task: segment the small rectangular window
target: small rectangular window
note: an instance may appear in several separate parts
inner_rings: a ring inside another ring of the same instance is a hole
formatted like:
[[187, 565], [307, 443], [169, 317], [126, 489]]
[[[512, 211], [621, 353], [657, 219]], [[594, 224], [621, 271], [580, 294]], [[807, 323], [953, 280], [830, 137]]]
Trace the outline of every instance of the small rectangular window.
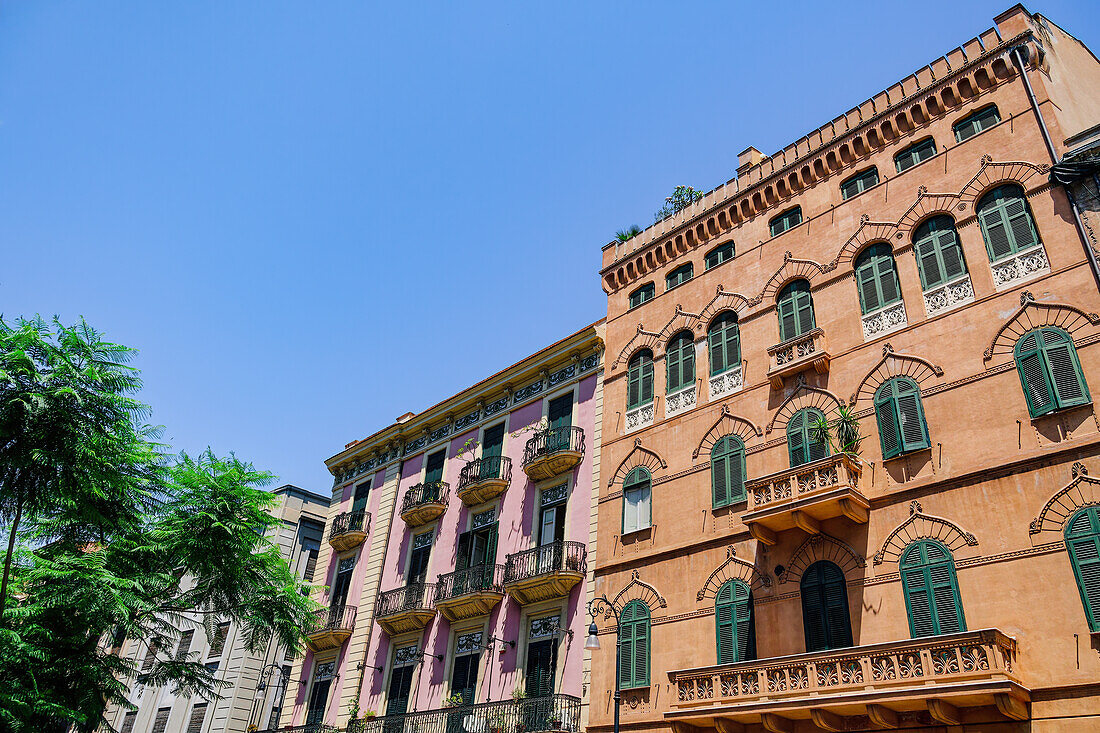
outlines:
[[166, 707], [158, 709], [151, 732], [152, 733], [165, 733], [168, 724], [171, 711], [171, 707]]
[[132, 733], [135, 725], [137, 715], [137, 711], [128, 711], [125, 715], [122, 725], [120, 729], [120, 733]]
[[877, 168], [873, 167], [853, 176], [842, 182], [840, 186], [843, 199], [846, 200], [865, 191], [879, 183], [879, 179]]
[[774, 237], [782, 233], [799, 225], [802, 221], [801, 207], [796, 207], [779, 215], [771, 220], [769, 224], [771, 236]]
[[693, 269], [690, 263], [674, 269], [666, 278], [666, 290], [670, 290], [686, 282], [692, 278], [693, 274]]
[[708, 252], [705, 259], [705, 269], [708, 270], [734, 258], [734, 242], [728, 242]]
[[653, 298], [655, 294], [655, 287], [653, 283], [648, 283], [631, 292], [629, 306], [631, 309], [637, 307]]
[[953, 129], [957, 142], [961, 142], [995, 125], [1001, 121], [998, 109], [995, 105], [991, 105], [970, 115], [954, 125]]
[[624, 503], [623, 532], [628, 533], [651, 527], [650, 494], [650, 488], [648, 483], [636, 488], [630, 488], [624, 491]]
[[208, 656], [211, 657], [217, 657], [222, 654], [230, 626], [229, 622], [223, 622], [216, 625], [214, 636], [211, 642], [210, 650]]
[[898, 173], [902, 172], [936, 155], [937, 151], [935, 143], [933, 138], [930, 137], [914, 144], [900, 152], [895, 156], [895, 163]]

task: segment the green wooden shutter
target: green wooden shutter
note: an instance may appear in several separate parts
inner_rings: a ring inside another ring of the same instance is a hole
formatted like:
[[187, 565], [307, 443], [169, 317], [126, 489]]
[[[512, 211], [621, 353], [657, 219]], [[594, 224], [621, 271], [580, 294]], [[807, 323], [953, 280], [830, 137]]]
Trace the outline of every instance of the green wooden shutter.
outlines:
[[1039, 332], [1036, 331], [1026, 335], [1017, 342], [1016, 351], [1016, 362], [1027, 404], [1032, 417], [1040, 416], [1056, 409], [1052, 388], [1048, 381], [1047, 371], [1044, 366], [1039, 346]]
[[875, 400], [875, 411], [884, 460], [899, 455], [902, 451], [902, 445], [892, 389], [889, 383], [878, 390]]
[[650, 679], [650, 620], [647, 608], [644, 617], [635, 621], [635, 629], [634, 633], [635, 643], [634, 676], [634, 686], [639, 687], [645, 687], [649, 685]]
[[798, 335], [802, 335], [812, 331], [815, 327], [815, 320], [812, 299], [807, 285], [806, 290], [800, 291], [796, 301], [798, 311], [797, 315], [798, 323]]
[[737, 609], [735, 605], [736, 590], [739, 581], [729, 580], [721, 587], [716, 597], [716, 630], [717, 664], [727, 664], [739, 661], [737, 633]]
[[653, 400], [654, 390], [654, 378], [652, 356], [649, 352], [646, 352], [643, 359], [640, 384], [640, 404], [648, 404]]
[[910, 545], [903, 554], [900, 563], [904, 594], [911, 632], [914, 638], [933, 635], [953, 633], [966, 630], [953, 559], [949, 550], [937, 542], [919, 541]]
[[1075, 577], [1078, 585], [1090, 630], [1094, 632], [1100, 631], [1100, 512], [1097, 507], [1088, 507], [1075, 513], [1066, 524], [1066, 543]]
[[456, 570], [460, 571], [470, 567], [472, 561], [470, 557], [474, 531], [468, 531], [460, 534], [457, 541], [456, 556]]
[[741, 581], [735, 581], [733, 597], [735, 633], [737, 645], [737, 654], [736, 661], [744, 661], [755, 657], [755, 632], [753, 620], [753, 606], [751, 590], [748, 585]]
[[812, 300], [809, 290], [809, 284], [804, 280], [798, 280], [785, 287], [781, 293], [777, 305], [777, 309], [779, 320], [781, 341], [786, 341], [809, 332], [815, 328], [815, 321]]
[[805, 410], [800, 410], [793, 415], [787, 425], [787, 434], [790, 464], [792, 468], [802, 465], [807, 462], [805, 446], [805, 440], [806, 434], [803, 427], [807, 416]]
[[711, 359], [711, 376], [716, 375], [740, 365], [741, 357], [738, 322], [734, 313], [728, 312], [718, 318], [711, 328], [708, 334]]
[[930, 444], [920, 396], [919, 386], [913, 380], [906, 378], [896, 378], [888, 381], [894, 398], [900, 439], [900, 451], [907, 452], [928, 448]]
[[800, 584], [806, 640], [806, 648], [808, 652], [851, 646], [852, 636], [844, 575], [840, 568], [830, 561], [822, 560], [811, 565], [804, 573]]
[[1033, 247], [1039, 243], [1038, 234], [1026, 203], [1022, 188], [1015, 185], [1006, 185], [996, 189], [982, 199], [977, 208], [980, 225], [990, 261], [994, 262], [1017, 252]]
[[967, 272], [965, 262], [958, 239], [953, 219], [947, 216], [937, 216], [921, 225], [916, 232], [914, 238], [914, 246], [922, 281], [923, 288], [927, 290], [960, 277]]
[[862, 313], [866, 314], [879, 309], [882, 305], [878, 285], [874, 259], [872, 253], [868, 252], [860, 260], [855, 269], [855, 274]]
[[717, 508], [730, 504], [729, 469], [729, 457], [726, 450], [726, 439], [721, 439], [714, 447], [711, 452], [712, 486], [712, 507]]
[[649, 403], [653, 398], [653, 374], [652, 353], [645, 349], [631, 358], [628, 370], [628, 410]]
[[807, 652], [813, 652], [828, 648], [827, 624], [822, 595], [819, 588], [820, 582], [817, 566], [811, 566], [803, 575], [800, 587], [805, 639], [805, 647]]
[[837, 566], [830, 563], [831, 568], [827, 568], [823, 588], [824, 604], [828, 619], [828, 635], [830, 648], [839, 648], [852, 646], [852, 636], [850, 622], [845, 580], [843, 574]]
[[729, 260], [733, 259], [734, 255], [734, 242], [728, 242], [708, 252], [705, 258], [705, 269], [709, 270]]
[[728, 368], [726, 361], [725, 334], [724, 322], [721, 318], [712, 325], [708, 332], [708, 349], [710, 361], [710, 373], [712, 376], [723, 372]]
[[670, 342], [666, 355], [666, 393], [671, 393], [687, 386], [694, 381], [694, 345], [690, 334], [685, 332], [677, 336]]
[[728, 485], [729, 499], [731, 503], [745, 500], [746, 496], [745, 485], [745, 448], [743, 442], [738, 438], [731, 437], [727, 439], [733, 444], [732, 451], [728, 456]]
[[828, 445], [824, 442], [820, 440], [813, 440], [812, 435], [813, 425], [819, 420], [824, 418], [824, 414], [819, 410], [812, 408], [806, 408], [804, 411], [806, 414], [802, 429], [805, 435], [804, 440], [804, 444], [806, 447], [806, 462], [812, 462], [825, 458], [828, 454]]
[[927, 224], [918, 229], [914, 241], [914, 251], [916, 256], [923, 290], [927, 290], [942, 284], [945, 280], [937, 254], [936, 239]]
[[876, 246], [877, 250], [875, 262], [875, 274], [882, 307], [901, 300], [900, 285], [892, 252], [888, 245], [883, 244]]
[[1069, 335], [1062, 331], [1054, 329], [1041, 330], [1042, 346], [1049, 378], [1058, 408], [1088, 403], [1090, 399], [1086, 384], [1083, 377], [1075, 348]]
[[633, 600], [626, 605], [620, 615], [620, 637], [619, 642], [621, 689], [649, 686], [649, 660], [650, 656], [649, 639], [649, 610], [641, 601]]

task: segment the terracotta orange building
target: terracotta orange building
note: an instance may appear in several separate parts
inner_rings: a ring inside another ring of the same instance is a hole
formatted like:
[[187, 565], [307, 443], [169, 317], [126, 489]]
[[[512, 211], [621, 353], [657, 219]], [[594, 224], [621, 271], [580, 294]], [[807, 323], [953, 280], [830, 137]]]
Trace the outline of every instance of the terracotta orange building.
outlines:
[[[839, 730], [1100, 731], [1100, 423], [1090, 393], [1100, 389], [1100, 301], [1088, 213], [1083, 220], [1049, 171], [1072, 147], [1097, 136], [1100, 119], [1100, 63], [1086, 47], [1052, 22], [1017, 5], [995, 19], [993, 27], [768, 158], [749, 147], [733, 180], [625, 243], [605, 246], [601, 278], [609, 299], [595, 586], [618, 614], [623, 730], [794, 731]], [[601, 615], [591, 675], [590, 731], [612, 727], [616, 648], [614, 615]]]

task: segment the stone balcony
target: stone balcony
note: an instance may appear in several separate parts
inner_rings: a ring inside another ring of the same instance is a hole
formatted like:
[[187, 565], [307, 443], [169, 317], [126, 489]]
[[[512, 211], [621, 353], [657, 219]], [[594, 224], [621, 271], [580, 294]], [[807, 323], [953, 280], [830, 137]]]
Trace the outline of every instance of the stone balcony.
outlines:
[[584, 543], [571, 541], [560, 541], [551, 543], [507, 556], [504, 577], [504, 586], [506, 593], [520, 604], [524, 605], [567, 596], [576, 585], [586, 576], [587, 549]]
[[860, 489], [863, 467], [858, 458], [845, 454], [839, 454], [747, 482], [748, 510], [741, 518], [754, 538], [769, 546], [778, 542], [777, 533], [798, 528], [810, 534], [820, 534], [820, 522], [842, 516], [856, 523], [868, 522], [869, 502]]
[[[1027, 720], [1030, 691], [1019, 683], [1015, 640], [997, 629], [986, 629], [938, 636], [669, 672], [673, 695], [666, 718], [682, 733], [696, 726], [731, 733], [755, 724], [775, 733], [809, 730], [841, 731], [959, 724], [972, 721]], [[814, 724], [805, 728], [800, 721]]]
[[329, 531], [328, 543], [338, 552], [345, 552], [361, 545], [369, 532], [370, 527], [371, 515], [364, 510], [358, 510], [339, 514], [335, 517]]
[[377, 621], [390, 636], [422, 630], [437, 613], [432, 603], [435, 592], [435, 584], [419, 582], [406, 585], [380, 594], [376, 603], [375, 616]]
[[824, 329], [817, 328], [799, 336], [768, 348], [769, 360], [768, 378], [775, 389], [782, 389], [785, 379], [811, 368], [820, 374], [828, 371], [830, 359], [826, 346]]
[[504, 456], [487, 456], [467, 462], [461, 471], [456, 493], [466, 506], [476, 506], [502, 495], [511, 483], [512, 465], [511, 458]]
[[503, 583], [504, 565], [486, 564], [472, 566], [455, 572], [439, 576], [434, 598], [434, 605], [447, 620], [453, 622], [487, 615], [504, 597]]
[[417, 527], [435, 520], [446, 511], [449, 495], [449, 485], [445, 482], [424, 482], [413, 486], [406, 492], [402, 502], [401, 517], [409, 527]]
[[532, 481], [546, 480], [570, 471], [581, 462], [585, 450], [584, 431], [578, 426], [565, 426], [538, 431], [525, 445], [523, 461], [523, 469]]
[[306, 634], [306, 641], [309, 648], [315, 652], [330, 649], [338, 648], [344, 644], [350, 636], [352, 632], [356, 615], [356, 606], [339, 605], [320, 609], [315, 612], [313, 627]]

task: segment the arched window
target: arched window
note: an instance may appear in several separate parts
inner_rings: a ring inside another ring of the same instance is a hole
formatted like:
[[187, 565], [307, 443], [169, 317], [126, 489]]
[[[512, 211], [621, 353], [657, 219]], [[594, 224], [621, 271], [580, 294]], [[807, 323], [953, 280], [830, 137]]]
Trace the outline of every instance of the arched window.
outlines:
[[930, 219], [917, 228], [913, 236], [914, 250], [917, 260], [922, 286], [925, 291], [960, 277], [968, 272], [958, 238], [954, 222], [949, 216], [941, 215]]
[[769, 225], [770, 233], [772, 237], [777, 236], [790, 229], [798, 225], [802, 222], [802, 215], [800, 206], [797, 206], [784, 212], [770, 220]]
[[710, 357], [710, 373], [712, 377], [741, 365], [741, 355], [739, 329], [736, 313], [728, 311], [717, 317], [708, 330], [708, 346]]
[[1013, 183], [996, 188], [981, 199], [976, 208], [982, 234], [987, 250], [990, 262], [995, 262], [1024, 250], [1037, 246], [1040, 242], [1036, 227], [1024, 195], [1023, 188]]
[[665, 360], [666, 364], [666, 394], [671, 394], [687, 387], [695, 382], [695, 363], [694, 346], [692, 335], [689, 331], [682, 331], [670, 341], [666, 350]]
[[795, 280], [786, 286], [781, 292], [778, 298], [777, 305], [781, 342], [798, 337], [816, 328], [813, 305], [808, 280]]
[[966, 626], [956, 578], [954, 560], [948, 548], [938, 542], [927, 540], [913, 542], [904, 552], [900, 560], [900, 568], [903, 590], [911, 633], [914, 638], [965, 631]]
[[930, 442], [922, 405], [919, 386], [915, 381], [907, 377], [898, 377], [885, 381], [875, 393], [874, 404], [884, 460], [905, 453], [930, 447]]
[[623, 502], [622, 533], [626, 534], [651, 527], [651, 475], [646, 468], [640, 466], [631, 470], [624, 479], [623, 486]]
[[901, 300], [901, 293], [894, 258], [889, 245], [883, 242], [867, 247], [857, 259], [855, 265], [855, 276], [862, 314], [866, 315]]
[[639, 352], [630, 359], [628, 366], [628, 393], [627, 408], [631, 409], [648, 403], [653, 400], [653, 353], [647, 349]]
[[1030, 415], [1035, 418], [1061, 408], [1090, 403], [1091, 400], [1072, 340], [1068, 333], [1057, 328], [1045, 327], [1028, 332], [1018, 340], [1015, 349], [1015, 359]]
[[791, 466], [793, 468], [828, 456], [828, 447], [826, 443], [813, 439], [814, 432], [813, 428], [817, 421], [824, 418], [824, 414], [816, 408], [804, 408], [793, 415], [788, 423], [786, 432]]
[[629, 308], [633, 309], [654, 298], [655, 296], [655, 287], [653, 283], [648, 283], [641, 286], [632, 292], [629, 297]]
[[1092, 506], [1077, 511], [1066, 524], [1065, 537], [1071, 563], [1081, 596], [1090, 631], [1096, 632], [1100, 631], [1100, 509]]
[[744, 581], [734, 579], [728, 581], [720, 588], [716, 598], [717, 663], [721, 665], [754, 659], [756, 655], [752, 597], [751, 588]]
[[745, 449], [740, 437], [728, 435], [716, 441], [711, 450], [712, 488], [713, 508], [719, 508], [745, 499]]
[[811, 565], [803, 574], [800, 585], [806, 645], [806, 652], [847, 647], [852, 645], [852, 636], [845, 580], [843, 573], [837, 565], [827, 560], [821, 560]]
[[721, 264], [734, 258], [734, 242], [729, 241], [709, 251], [705, 256], [705, 269], [709, 270]]
[[691, 279], [693, 275], [693, 267], [690, 262], [675, 269], [666, 276], [666, 290], [670, 290]]
[[629, 689], [649, 686], [650, 640], [650, 610], [641, 600], [635, 599], [626, 604], [620, 614], [619, 632], [620, 676], [619, 689]]

